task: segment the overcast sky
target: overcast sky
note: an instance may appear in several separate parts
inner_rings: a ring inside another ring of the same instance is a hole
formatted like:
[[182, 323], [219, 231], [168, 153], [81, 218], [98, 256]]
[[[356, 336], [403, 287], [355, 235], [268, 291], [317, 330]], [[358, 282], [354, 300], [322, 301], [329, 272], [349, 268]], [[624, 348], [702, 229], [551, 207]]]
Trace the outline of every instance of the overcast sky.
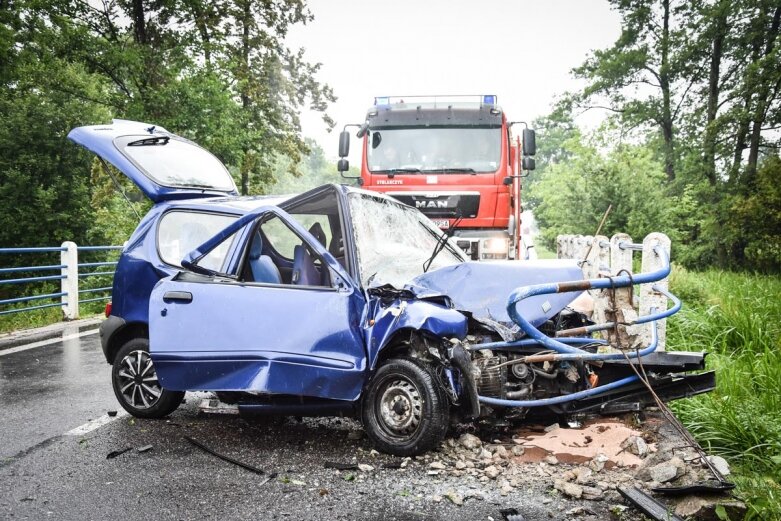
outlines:
[[[331, 85], [339, 99], [328, 111], [338, 125], [329, 135], [318, 114], [306, 111], [302, 114], [303, 134], [317, 139], [328, 157], [336, 157], [339, 130], [345, 123], [361, 123], [375, 96], [451, 94], [495, 94], [509, 119], [529, 121], [548, 112], [555, 95], [578, 86], [568, 71], [583, 62], [590, 50], [608, 47], [620, 34], [619, 18], [605, 0], [475, 0], [309, 0], [309, 7], [315, 17], [314, 21], [291, 31], [287, 40], [291, 47], [304, 47], [309, 61], [323, 63], [318, 79]], [[359, 158], [353, 139], [351, 165]]]

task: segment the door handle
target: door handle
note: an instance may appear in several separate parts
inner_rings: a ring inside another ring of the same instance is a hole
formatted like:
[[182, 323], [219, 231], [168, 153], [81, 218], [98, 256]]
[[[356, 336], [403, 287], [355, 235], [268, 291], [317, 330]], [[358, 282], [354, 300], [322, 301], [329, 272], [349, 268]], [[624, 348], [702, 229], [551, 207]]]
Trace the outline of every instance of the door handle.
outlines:
[[191, 302], [193, 298], [192, 293], [183, 291], [169, 291], [164, 294], [163, 299], [165, 301], [177, 301], [187, 303]]

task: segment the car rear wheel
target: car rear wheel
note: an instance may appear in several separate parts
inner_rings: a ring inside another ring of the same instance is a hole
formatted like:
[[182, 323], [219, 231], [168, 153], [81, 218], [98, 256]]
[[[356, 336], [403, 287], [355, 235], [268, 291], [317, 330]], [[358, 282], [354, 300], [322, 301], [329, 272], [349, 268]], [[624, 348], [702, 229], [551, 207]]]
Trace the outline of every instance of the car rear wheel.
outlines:
[[376, 447], [383, 452], [398, 456], [411, 456], [423, 453], [437, 446], [445, 436], [449, 423], [449, 401], [429, 368], [413, 360], [397, 358], [388, 360], [377, 370], [364, 395], [362, 402], [362, 420], [365, 431]]
[[121, 406], [132, 415], [141, 418], [162, 418], [173, 412], [183, 400], [184, 392], [169, 391], [162, 388], [149, 353], [149, 344], [147, 338], [135, 338], [124, 344], [117, 353], [114, 359], [112, 370], [112, 381], [114, 392]]

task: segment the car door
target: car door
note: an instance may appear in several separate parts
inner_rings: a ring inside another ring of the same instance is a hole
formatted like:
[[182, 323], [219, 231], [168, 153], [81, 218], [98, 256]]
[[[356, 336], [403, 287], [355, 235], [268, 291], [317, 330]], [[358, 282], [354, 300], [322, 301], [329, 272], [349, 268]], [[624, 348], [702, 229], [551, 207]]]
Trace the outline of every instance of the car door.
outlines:
[[[366, 359], [361, 323], [365, 300], [360, 290], [330, 253], [299, 224], [279, 208], [266, 208], [254, 212], [235, 222], [184, 260], [182, 264], [202, 273], [183, 272], [158, 284], [150, 297], [150, 349], [162, 386], [172, 390], [250, 391], [354, 401], [360, 395]], [[280, 227], [288, 228], [290, 234], [286, 241], [298, 241], [313, 257], [311, 266], [322, 277], [314, 283], [310, 276], [305, 284], [299, 283], [304, 278], [281, 280], [254, 280], [246, 265], [255, 246], [252, 242], [260, 232], [265, 240], [260, 257], [272, 252], [282, 239], [277, 236], [275, 246], [265, 232], [273, 227], [279, 232]], [[255, 227], [243, 236], [242, 253], [244, 260], [233, 274], [214, 274], [199, 268], [196, 261], [243, 226]]]

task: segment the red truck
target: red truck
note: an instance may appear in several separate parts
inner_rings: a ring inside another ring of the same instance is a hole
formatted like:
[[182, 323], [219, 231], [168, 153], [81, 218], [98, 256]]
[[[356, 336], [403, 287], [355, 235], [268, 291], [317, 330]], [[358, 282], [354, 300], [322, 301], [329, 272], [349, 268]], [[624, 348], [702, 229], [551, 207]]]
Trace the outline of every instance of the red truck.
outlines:
[[519, 137], [513, 137], [510, 127], [524, 122], [508, 122], [494, 95], [474, 96], [430, 96], [378, 97], [367, 113], [365, 123], [358, 125], [346, 125], [340, 136], [338, 169], [344, 176], [348, 168], [349, 138], [348, 127], [358, 127], [357, 137], [362, 139], [361, 174], [357, 181], [366, 189], [385, 193], [420, 210], [444, 230], [451, 228], [456, 242], [473, 260], [527, 258], [526, 248], [521, 238], [521, 178], [534, 168], [535, 132], [525, 127]]

